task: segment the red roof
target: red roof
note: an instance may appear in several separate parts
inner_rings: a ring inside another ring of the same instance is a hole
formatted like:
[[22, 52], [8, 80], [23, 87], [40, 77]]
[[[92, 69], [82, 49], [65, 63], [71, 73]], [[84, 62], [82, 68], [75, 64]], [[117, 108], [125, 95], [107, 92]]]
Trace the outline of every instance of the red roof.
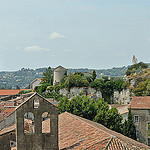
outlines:
[[132, 109], [150, 109], [150, 96], [146, 96], [144, 97], [132, 97], [131, 100], [130, 104]]
[[10, 90], [6, 89], [4, 90], [0, 90], [0, 96], [6, 95], [4, 96], [9, 95], [15, 95], [19, 93], [20, 91], [25, 90], [30, 90], [28, 89], [12, 89]]
[[[119, 149], [121, 150], [128, 149], [132, 149], [141, 150], [150, 149], [147, 145], [140, 143], [121, 134], [111, 130], [98, 123], [76, 116], [66, 112], [59, 115], [59, 149], [76, 150], [85, 150], [83, 149], [92, 150], [104, 149], [111, 150], [115, 150]], [[7, 133], [11, 131], [14, 131], [15, 127], [14, 125], [12, 126], [4, 129], [0, 131], [0, 135]], [[49, 132], [48, 127], [50, 122], [48, 118], [47, 120], [43, 121], [44, 125], [44, 130]]]
[[42, 78], [37, 78], [38, 80], [42, 81]]
[[7, 117], [15, 111], [15, 107], [9, 107], [11, 108], [7, 107], [9, 108], [5, 107], [1, 107], [0, 120], [2, 120]]

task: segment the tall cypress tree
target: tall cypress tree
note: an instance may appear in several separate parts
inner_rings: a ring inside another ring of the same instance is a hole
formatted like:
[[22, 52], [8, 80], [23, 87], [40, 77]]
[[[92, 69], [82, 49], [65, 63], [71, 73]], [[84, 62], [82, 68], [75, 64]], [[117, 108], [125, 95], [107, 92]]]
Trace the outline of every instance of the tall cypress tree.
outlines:
[[131, 108], [130, 106], [128, 116], [128, 120], [124, 122], [123, 133], [125, 135], [131, 138], [136, 140], [136, 130], [133, 120], [131, 112]]
[[96, 72], [97, 71], [93, 70], [92, 77], [93, 82], [95, 80], [97, 75], [96, 76]]

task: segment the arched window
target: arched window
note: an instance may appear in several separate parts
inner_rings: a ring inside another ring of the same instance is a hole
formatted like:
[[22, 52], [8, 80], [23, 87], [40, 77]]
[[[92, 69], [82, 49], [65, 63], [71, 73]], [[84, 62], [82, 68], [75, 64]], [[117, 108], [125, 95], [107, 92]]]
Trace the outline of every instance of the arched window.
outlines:
[[42, 133], [50, 133], [50, 114], [48, 112], [44, 112], [42, 115]]
[[24, 114], [24, 133], [27, 134], [31, 134], [35, 132], [34, 127], [34, 114], [32, 112], [28, 112]]

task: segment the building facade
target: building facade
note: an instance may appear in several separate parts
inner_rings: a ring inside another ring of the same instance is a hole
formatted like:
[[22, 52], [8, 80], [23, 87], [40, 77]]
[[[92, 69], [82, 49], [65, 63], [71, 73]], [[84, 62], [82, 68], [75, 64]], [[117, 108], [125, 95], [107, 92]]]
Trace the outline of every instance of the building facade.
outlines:
[[150, 96], [146, 96], [144, 97], [132, 97], [131, 102], [131, 112], [133, 117], [134, 123], [136, 127], [136, 131], [137, 141], [138, 141], [145, 144], [150, 146]]
[[[56, 107], [44, 98], [38, 94], [36, 93], [32, 96], [26, 101], [16, 108], [16, 139], [17, 149], [20, 150], [58, 150], [58, 112]], [[47, 125], [43, 126], [45, 119], [43, 119], [43, 115], [45, 115], [45, 112], [49, 116]], [[45, 127], [48, 127], [47, 131], [44, 130]]]

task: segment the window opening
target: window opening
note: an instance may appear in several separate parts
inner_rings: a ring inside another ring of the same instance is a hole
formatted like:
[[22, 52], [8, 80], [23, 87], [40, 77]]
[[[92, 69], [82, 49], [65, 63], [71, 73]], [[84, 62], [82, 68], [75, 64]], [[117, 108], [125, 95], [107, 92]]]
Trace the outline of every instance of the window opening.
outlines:
[[15, 147], [16, 146], [16, 142], [14, 141], [10, 141], [10, 147]]
[[24, 133], [27, 134], [31, 134], [35, 132], [34, 127], [34, 114], [30, 112], [28, 112], [24, 114]]
[[40, 100], [36, 99], [34, 101], [34, 107], [35, 109], [39, 108], [39, 101]]
[[48, 112], [44, 112], [42, 115], [42, 133], [50, 133], [50, 114]]
[[148, 110], [148, 114], [150, 115], [150, 110]]
[[139, 122], [139, 116], [134, 116], [134, 122], [137, 123]]
[[148, 123], [148, 136], [150, 136], [150, 123]]
[[150, 138], [148, 138], [148, 146], [150, 146]]

